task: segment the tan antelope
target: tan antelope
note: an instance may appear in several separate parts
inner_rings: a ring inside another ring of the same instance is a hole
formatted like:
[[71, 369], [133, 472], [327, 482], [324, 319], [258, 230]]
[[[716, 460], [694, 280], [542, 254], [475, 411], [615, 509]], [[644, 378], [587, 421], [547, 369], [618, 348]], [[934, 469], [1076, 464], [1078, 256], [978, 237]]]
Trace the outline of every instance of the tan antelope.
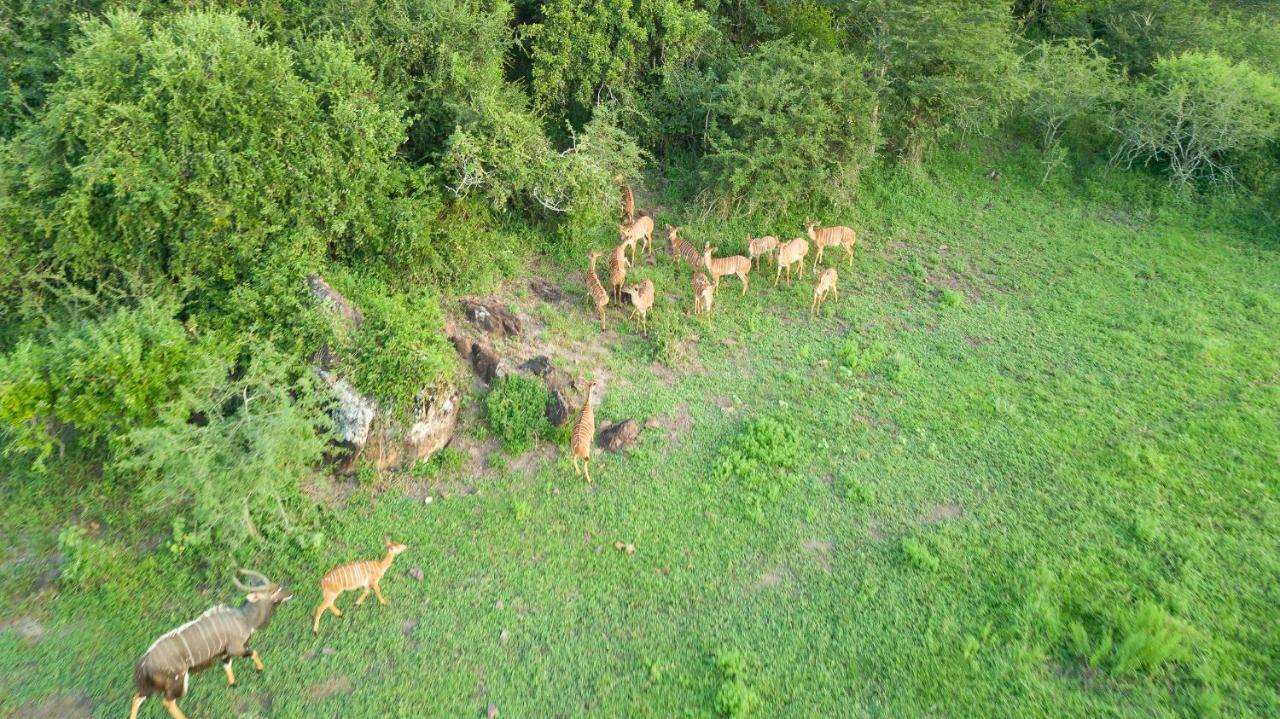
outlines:
[[588, 295], [600, 317], [602, 331], [607, 329], [605, 309], [609, 302], [609, 294], [601, 283], [596, 272], [596, 262], [601, 253], [597, 251], [592, 251], [589, 256], [590, 260], [590, 268], [587, 275]]
[[[574, 425], [571, 436], [571, 455], [576, 476], [585, 471], [587, 483], [592, 482], [589, 470], [590, 454], [591, 446], [594, 440], [595, 427], [592, 403], [593, 394], [597, 383], [593, 380], [587, 385], [586, 396], [581, 412]], [[581, 473], [578, 464], [579, 459], [583, 459], [583, 465]]]
[[623, 244], [631, 247], [633, 261], [636, 253], [636, 244], [638, 240], [644, 240], [641, 250], [652, 255], [652, 235], [654, 228], [653, 218], [647, 216], [642, 216], [627, 224], [618, 225], [620, 239]]
[[799, 270], [803, 274], [804, 266], [804, 259], [809, 249], [809, 243], [802, 238], [796, 238], [781, 245], [778, 250], [775, 278], [776, 287], [782, 272], [786, 269], [788, 279], [791, 279], [791, 269], [794, 264], [799, 263]]
[[806, 219], [805, 226], [808, 237], [814, 241], [816, 251], [814, 263], [815, 270], [822, 261], [825, 248], [838, 246], [843, 246], [847, 256], [848, 264], [852, 263], [856, 238], [856, 232], [847, 226], [820, 227], [816, 221]]
[[633, 223], [635, 219], [635, 201], [633, 191], [625, 179], [624, 175], [619, 174], [614, 177], [620, 188], [622, 207], [624, 215], [624, 221], [627, 225]]
[[710, 318], [714, 296], [714, 288], [704, 273], [698, 272], [692, 278], [692, 282], [694, 298], [694, 316], [705, 313]]
[[713, 280], [713, 292], [718, 292], [718, 286], [720, 282], [720, 277], [734, 274], [743, 282], [742, 295], [745, 295], [749, 283], [748, 276], [752, 267], [751, 262], [745, 257], [736, 255], [722, 258], [713, 258], [711, 254], [719, 248], [712, 248], [709, 242], [704, 245], [703, 258], [704, 265]]
[[381, 605], [386, 605], [386, 601], [381, 592], [379, 584], [395, 557], [407, 549], [406, 545], [392, 541], [389, 537], [383, 537], [387, 553], [379, 560], [365, 560], [352, 562], [333, 569], [321, 579], [322, 602], [316, 611], [313, 626], [313, 633], [318, 633], [320, 619], [326, 609], [338, 617], [342, 617], [342, 612], [336, 608], [335, 603], [337, 597], [346, 590], [364, 589], [356, 601], [354, 606], [360, 606], [372, 589]]
[[173, 719], [186, 719], [176, 703], [186, 694], [190, 674], [210, 666], [220, 660], [230, 687], [237, 685], [231, 661], [235, 657], [251, 658], [257, 672], [262, 672], [264, 667], [257, 651], [249, 647], [248, 642], [255, 632], [267, 626], [279, 605], [292, 598], [293, 594], [257, 572], [242, 569], [238, 572], [255, 582], [248, 586], [233, 577], [232, 583], [245, 594], [245, 600], [236, 608], [221, 605], [211, 608], [198, 617], [161, 636], [146, 651], [135, 666], [134, 675], [135, 692], [132, 698], [130, 719], [137, 719], [140, 707], [149, 696], [161, 693], [163, 705]]
[[640, 283], [631, 285], [622, 290], [629, 295], [633, 308], [630, 316], [634, 318], [639, 315], [642, 330], [647, 336], [647, 314], [653, 305], [655, 297], [655, 289], [652, 281], [647, 279]]
[[753, 260], [757, 269], [759, 268], [759, 263], [762, 256], [767, 256], [772, 264], [773, 261], [773, 254], [779, 244], [778, 238], [771, 236], [767, 236], [754, 238], [748, 233], [748, 255], [749, 259]]
[[683, 259], [693, 268], [697, 269], [701, 268], [703, 263], [703, 259], [693, 246], [678, 236], [680, 228], [668, 224], [666, 227], [671, 247], [672, 256]]
[[626, 277], [626, 269], [631, 264], [626, 255], [626, 244], [619, 244], [610, 255], [610, 261], [611, 299], [620, 303], [622, 301], [621, 294]]
[[812, 307], [812, 311], [815, 316], [819, 313], [822, 305], [829, 293], [834, 293], [837, 302], [839, 298], [839, 293], [837, 285], [837, 272], [835, 268], [827, 268], [820, 275], [814, 289]]

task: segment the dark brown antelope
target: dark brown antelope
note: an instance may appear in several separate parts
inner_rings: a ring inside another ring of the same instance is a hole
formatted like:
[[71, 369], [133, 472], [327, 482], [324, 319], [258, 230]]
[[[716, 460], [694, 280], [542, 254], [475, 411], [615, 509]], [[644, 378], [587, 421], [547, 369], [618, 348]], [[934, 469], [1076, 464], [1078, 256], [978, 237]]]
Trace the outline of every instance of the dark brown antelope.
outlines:
[[808, 237], [813, 240], [816, 248], [814, 263], [815, 270], [822, 261], [825, 248], [837, 246], [842, 246], [846, 252], [848, 263], [852, 264], [856, 239], [856, 232], [847, 226], [820, 227], [816, 221], [806, 219], [805, 227]]
[[761, 257], [768, 257], [772, 264], [773, 259], [773, 255], [779, 243], [778, 239], [773, 236], [767, 236], [755, 238], [748, 234], [748, 258], [754, 261], [756, 268], [759, 269], [759, 262]]
[[697, 252], [693, 246], [678, 236], [680, 228], [670, 225], [666, 225], [672, 254], [675, 257], [683, 259], [694, 269], [701, 269], [703, 264], [703, 259], [701, 254]]
[[775, 285], [776, 287], [783, 271], [785, 268], [787, 275], [790, 280], [792, 266], [798, 263], [800, 273], [804, 272], [804, 259], [809, 249], [809, 243], [802, 238], [796, 238], [779, 246], [775, 277]]
[[186, 694], [190, 673], [202, 670], [220, 659], [230, 687], [236, 685], [232, 663], [233, 657], [249, 657], [258, 672], [263, 671], [264, 667], [258, 652], [247, 645], [254, 632], [267, 626], [277, 607], [292, 597], [292, 593], [258, 573], [247, 570], [238, 570], [242, 574], [256, 583], [248, 586], [233, 578], [234, 585], [246, 594], [245, 601], [238, 607], [219, 606], [209, 609], [197, 618], [163, 635], [150, 646], [136, 665], [134, 672], [135, 693], [132, 698], [130, 719], [136, 719], [141, 705], [151, 695], [162, 694], [164, 706], [173, 719], [186, 719], [176, 702]]
[[602, 330], [606, 330], [607, 326], [605, 309], [609, 302], [609, 295], [597, 276], [596, 265], [600, 252], [594, 251], [589, 254], [590, 268], [587, 276], [588, 290], [588, 295], [600, 317]]
[[321, 579], [322, 601], [316, 611], [313, 626], [313, 633], [318, 633], [320, 619], [326, 609], [338, 617], [342, 617], [342, 612], [335, 607], [336, 598], [345, 591], [363, 589], [354, 606], [360, 606], [371, 590], [375, 593], [379, 603], [383, 605], [387, 603], [381, 592], [379, 584], [395, 557], [407, 549], [406, 545], [392, 541], [389, 537], [384, 537], [386, 552], [380, 560], [365, 560], [348, 563], [331, 570]]
[[813, 295], [812, 312], [815, 316], [819, 313], [822, 305], [829, 293], [834, 293], [836, 299], [838, 302], [839, 295], [837, 284], [837, 272], [835, 268], [827, 268], [821, 274], [815, 286]]
[[712, 248], [709, 242], [704, 245], [703, 258], [704, 265], [713, 280], [713, 292], [718, 292], [718, 287], [720, 283], [720, 277], [732, 274], [736, 275], [742, 282], [742, 295], [745, 295], [749, 283], [748, 276], [752, 267], [750, 260], [742, 256], [733, 256], [721, 258], [713, 258], [711, 254], [719, 248]]
[[[574, 425], [571, 436], [571, 455], [576, 476], [584, 472], [588, 483], [593, 482], [589, 472], [590, 452], [595, 433], [594, 414], [592, 403], [593, 394], [597, 383], [593, 380], [587, 385], [586, 396], [581, 412]], [[579, 470], [578, 459], [583, 461], [582, 470]]]

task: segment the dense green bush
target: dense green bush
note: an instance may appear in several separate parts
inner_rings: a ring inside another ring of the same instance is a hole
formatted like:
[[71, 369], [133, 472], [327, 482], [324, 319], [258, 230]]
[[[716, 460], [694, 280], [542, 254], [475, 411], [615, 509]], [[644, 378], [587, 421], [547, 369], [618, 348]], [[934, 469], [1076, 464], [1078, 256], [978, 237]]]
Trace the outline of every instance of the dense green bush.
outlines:
[[847, 199], [863, 165], [871, 158], [878, 141], [869, 119], [875, 96], [862, 78], [865, 68], [856, 58], [838, 52], [812, 50], [787, 40], [767, 43], [741, 61], [719, 89], [709, 109], [714, 119], [709, 134], [710, 154], [705, 158], [726, 207], [783, 212], [796, 205], [811, 202], [815, 195]]
[[1021, 112], [1034, 124], [1040, 135], [1039, 141], [1044, 157], [1045, 170], [1044, 179], [1065, 159], [1066, 153], [1061, 144], [1064, 134], [1071, 132], [1078, 137], [1084, 137], [1097, 128], [1109, 104], [1121, 95], [1121, 78], [1112, 70], [1110, 60], [1097, 53], [1096, 48], [1073, 38], [1060, 41], [1047, 41], [1036, 44], [1023, 60], [1021, 77], [1025, 85]]
[[1010, 81], [1017, 67], [1012, 20], [1006, 0], [853, 0], [850, 10], [851, 27], [868, 58], [873, 86], [880, 95], [880, 102], [871, 110], [873, 127], [883, 131], [906, 160], [918, 164], [928, 148], [952, 133], [981, 133], [993, 128], [1006, 114], [1017, 97], [1018, 83]]
[[541, 381], [520, 375], [510, 375], [497, 380], [484, 399], [485, 412], [490, 426], [507, 451], [513, 454], [519, 454], [531, 448], [537, 439], [549, 435], [551, 428], [545, 414], [551, 396]]
[[801, 457], [801, 444], [798, 432], [787, 421], [769, 416], [763, 416], [749, 421], [733, 439], [721, 450], [716, 466], [716, 475], [723, 480], [734, 480], [738, 485], [737, 496], [745, 502], [749, 515], [758, 520], [763, 518], [765, 504], [777, 502], [782, 497], [782, 493], [791, 483], [790, 471], [796, 467]]
[[0, 360], [0, 425], [3, 429], [6, 452], [29, 454], [36, 469], [42, 469], [55, 450], [117, 447], [122, 432], [167, 421], [185, 422], [193, 408], [187, 393], [195, 386], [226, 375], [231, 359], [229, 349], [214, 341], [196, 341], [177, 318], [178, 303], [151, 298], [134, 308], [121, 307], [100, 318], [71, 319], [49, 327], [37, 337], [28, 338]]
[[116, 282], [121, 273], [135, 273], [150, 282], [171, 282], [188, 292], [194, 306], [218, 310], [209, 314], [243, 326], [285, 321], [292, 308], [271, 311], [279, 292], [301, 294], [301, 277], [333, 248], [374, 227], [370, 199], [382, 194], [394, 154], [404, 135], [403, 107], [384, 105], [371, 73], [337, 42], [321, 39], [295, 51], [268, 42], [261, 31], [232, 14], [184, 13], [150, 26], [134, 14], [121, 13], [85, 23], [40, 118], [16, 135], [0, 156], [0, 223], [10, 229], [0, 239], [0, 248], [13, 260], [0, 275], [0, 284], [20, 288], [27, 272], [37, 266], [53, 268], [83, 285]]
[[1255, 153], [1280, 138], [1280, 80], [1256, 70], [1246, 62], [1234, 63], [1215, 53], [1189, 52], [1157, 61], [1152, 75], [1133, 89], [1112, 119], [1112, 130], [1121, 138], [1113, 160], [1127, 167], [1135, 163], [1158, 163], [1167, 168], [1171, 183], [1184, 187], [1202, 181], [1214, 183], [1231, 182], [1240, 156]]

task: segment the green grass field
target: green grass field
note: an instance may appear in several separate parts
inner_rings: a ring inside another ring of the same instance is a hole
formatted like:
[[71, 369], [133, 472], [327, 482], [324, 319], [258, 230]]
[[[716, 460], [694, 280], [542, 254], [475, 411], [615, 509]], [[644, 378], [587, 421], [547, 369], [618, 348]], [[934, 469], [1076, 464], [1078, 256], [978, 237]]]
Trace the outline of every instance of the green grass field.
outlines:
[[[1277, 716], [1280, 705], [1280, 244], [1135, 179], [1031, 190], [1034, 159], [994, 183], [974, 161], [956, 160], [930, 175], [891, 174], [845, 218], [864, 234], [852, 269], [835, 251], [842, 295], [814, 319], [808, 314], [811, 280], [775, 289], [757, 273], [745, 298], [727, 277], [710, 324], [688, 319], [687, 273], [664, 255], [632, 272], [657, 282], [659, 298], [647, 340], [614, 307], [603, 340], [584, 300], [566, 311], [545, 307], [514, 278], [505, 290], [522, 312], [547, 320], [541, 339], [585, 356], [568, 370], [603, 380], [598, 420], [658, 418], [629, 454], [597, 456], [594, 486], [575, 479], [567, 457], [545, 452], [474, 478], [461, 471], [434, 479], [395, 478], [383, 491], [361, 488], [332, 508], [323, 548], [264, 550], [257, 567], [289, 583], [298, 595], [255, 640], [268, 670], [239, 663], [240, 687], [229, 691], [218, 669], [193, 677], [183, 708], [190, 717], [483, 716], [490, 703], [505, 717], [753, 715], [775, 717]], [[51, 505], [36, 485], [5, 484], [0, 520], [5, 528], [0, 625], [27, 616], [44, 628], [39, 639], [0, 630], [0, 716], [126, 716], [133, 662], [155, 637], [214, 603], [236, 600], [229, 583], [200, 584], [192, 558], [147, 546], [106, 544], [116, 575], [96, 591], [32, 594], [31, 585], [71, 514], [111, 524], [119, 502], [86, 490], [82, 509]], [[382, 583], [390, 606], [366, 603], [309, 631], [322, 571], [335, 563], [377, 555], [384, 532], [410, 545]], [[793, 428], [798, 453], [787, 470], [746, 477], [718, 471], [746, 426], [764, 417]], [[801, 226], [756, 228], [680, 216], [689, 240], [741, 252], [748, 230], [800, 234]], [[580, 269], [544, 261], [535, 270], [581, 296]], [[164, 716], [160, 705], [148, 702], [143, 717]]]

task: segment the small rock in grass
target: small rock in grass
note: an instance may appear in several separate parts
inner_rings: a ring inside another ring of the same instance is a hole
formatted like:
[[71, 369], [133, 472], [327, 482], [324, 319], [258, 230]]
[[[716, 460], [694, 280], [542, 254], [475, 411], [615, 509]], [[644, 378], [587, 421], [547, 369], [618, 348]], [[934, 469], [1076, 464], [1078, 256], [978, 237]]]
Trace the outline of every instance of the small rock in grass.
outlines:
[[615, 542], [615, 549], [622, 551], [624, 551], [629, 555], [634, 554], [635, 550], [635, 546], [632, 544], [620, 542]]
[[490, 703], [487, 708], [487, 715], [488, 719], [495, 719], [499, 716], [499, 711], [496, 705], [492, 703]]
[[640, 433], [640, 425], [633, 419], [627, 419], [600, 431], [598, 446], [608, 451], [616, 452], [635, 445]]
[[419, 582], [424, 580], [424, 573], [420, 568], [415, 566], [409, 569], [408, 575]]
[[509, 634], [508, 630], [504, 629], [500, 632], [499, 640], [501, 645], [504, 646], [508, 643], [509, 638]]
[[495, 603], [495, 609], [500, 610], [505, 609], [505, 603], [502, 599], [498, 599]]
[[432, 503], [433, 501], [433, 497], [431, 496], [426, 496], [424, 500], [424, 504], [428, 505]]
[[660, 428], [662, 423], [656, 418], [651, 418], [645, 422], [645, 427], [652, 429]]

